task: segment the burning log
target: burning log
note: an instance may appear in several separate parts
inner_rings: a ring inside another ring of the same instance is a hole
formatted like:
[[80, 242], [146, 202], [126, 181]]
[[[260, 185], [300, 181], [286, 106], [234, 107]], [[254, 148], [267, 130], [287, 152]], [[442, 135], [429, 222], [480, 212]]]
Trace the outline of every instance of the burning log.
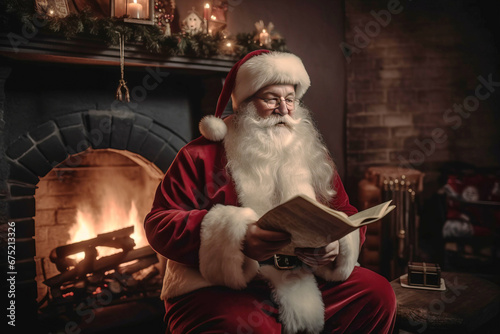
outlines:
[[138, 260], [137, 262], [127, 266], [121, 267], [117, 271], [121, 274], [129, 274], [129, 275], [146, 268], [158, 262], [158, 259], [155, 253], [154, 256], [146, 257]]
[[144, 258], [154, 255], [156, 258], [156, 253], [148, 246], [140, 248], [122, 252], [101, 258], [101, 259], [92, 261], [85, 259], [78, 263], [74, 268], [46, 280], [43, 283], [52, 288], [57, 287], [66, 282], [80, 278], [89, 273], [109, 270], [114, 269], [122, 263]]
[[85, 251], [85, 261], [91, 261], [91, 258], [97, 258], [96, 246], [102, 246], [120, 248], [124, 251], [132, 250], [135, 245], [135, 241], [129, 236], [134, 232], [134, 227], [130, 226], [122, 229], [107, 233], [100, 234], [95, 238], [58, 247], [52, 250], [49, 256], [51, 262], [55, 263], [58, 270], [62, 273], [68, 271], [69, 268], [76, 265], [76, 261], [68, 257], [68, 256]]
[[[99, 235], [95, 238], [58, 247], [52, 250], [50, 254], [51, 261], [56, 264], [61, 273], [42, 282], [50, 288], [50, 294], [47, 300], [48, 302], [42, 313], [47, 314], [66, 312], [74, 312], [76, 306], [90, 303], [104, 295], [115, 303], [131, 302], [141, 298], [159, 296], [161, 288], [162, 274], [157, 264], [159, 260], [154, 250], [148, 246], [135, 249], [135, 241], [129, 236], [133, 233], [134, 227], [130, 227]], [[97, 246], [105, 246], [117, 248], [122, 248], [121, 252], [97, 258]], [[68, 257], [79, 252], [85, 252], [85, 258], [79, 262]], [[106, 305], [110, 305], [107, 301]], [[77, 312], [76, 316], [80, 316]]]

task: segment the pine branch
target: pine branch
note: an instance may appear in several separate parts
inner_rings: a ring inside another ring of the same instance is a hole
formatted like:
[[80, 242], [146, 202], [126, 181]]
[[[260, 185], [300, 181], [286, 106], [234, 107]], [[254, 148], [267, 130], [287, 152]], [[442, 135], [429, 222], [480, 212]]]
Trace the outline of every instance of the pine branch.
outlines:
[[[72, 13], [63, 18], [51, 16], [41, 13], [36, 13], [34, 1], [12, 0], [5, 0], [1, 6], [5, 11], [1, 14], [2, 26], [8, 26], [10, 30], [15, 26], [18, 30], [22, 28], [31, 31], [38, 29], [61, 35], [68, 39], [83, 37], [99, 40], [110, 46], [118, 46], [120, 34], [124, 36], [126, 42], [142, 44], [148, 52], [164, 54], [168, 56], [184, 56], [205, 58], [229, 55], [239, 59], [249, 52], [264, 48], [255, 42], [256, 33], [241, 33], [235, 36], [232, 54], [224, 44], [232, 38], [224, 39], [221, 33], [213, 35], [200, 33], [191, 35], [184, 32], [165, 37], [163, 31], [156, 25], [151, 26], [147, 25], [125, 23], [124, 21], [118, 18], [99, 18], [94, 16], [90, 10], [84, 10], [77, 13]], [[271, 50], [286, 51], [285, 39], [272, 39]], [[43, 27], [36, 27], [33, 23], [34, 15], [40, 15], [47, 24]]]

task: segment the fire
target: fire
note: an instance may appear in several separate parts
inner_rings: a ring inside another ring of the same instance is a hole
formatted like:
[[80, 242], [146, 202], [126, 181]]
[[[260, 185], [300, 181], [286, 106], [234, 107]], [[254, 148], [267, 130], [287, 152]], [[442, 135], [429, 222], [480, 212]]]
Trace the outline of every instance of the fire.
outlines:
[[[97, 237], [98, 234], [110, 232], [130, 226], [134, 226], [134, 233], [130, 236], [135, 240], [136, 248], [147, 245], [147, 240], [145, 236], [142, 220], [139, 217], [135, 202], [131, 202], [130, 208], [126, 208], [119, 204], [117, 200], [110, 198], [101, 209], [100, 214], [96, 216], [90, 208], [86, 207], [77, 209], [76, 222], [69, 231], [70, 237], [68, 243], [73, 243]], [[120, 250], [110, 247], [97, 247], [98, 251], [98, 258], [104, 256], [114, 254]], [[82, 252], [73, 256], [78, 262], [84, 259], [84, 253]]]

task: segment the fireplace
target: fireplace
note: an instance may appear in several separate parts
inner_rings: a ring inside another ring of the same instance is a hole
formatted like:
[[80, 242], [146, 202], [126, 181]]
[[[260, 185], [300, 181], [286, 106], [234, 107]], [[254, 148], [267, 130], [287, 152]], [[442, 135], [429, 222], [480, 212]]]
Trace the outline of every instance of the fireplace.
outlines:
[[[151, 205], [155, 190], [162, 176], [181, 147], [198, 135], [197, 123], [204, 114], [212, 114], [224, 77], [232, 65], [231, 61], [175, 59], [163, 60], [138, 53], [126, 65], [126, 76], [132, 99], [131, 104], [114, 101], [119, 72], [117, 56], [88, 55], [84, 61], [76, 58], [69, 52], [63, 62], [50, 57], [50, 44], [31, 43], [20, 54], [8, 55], [1, 50], [3, 64], [0, 69], [0, 114], [5, 125], [0, 144], [1, 159], [0, 164], [0, 201], [3, 233], [6, 221], [14, 223], [16, 232], [16, 326], [30, 325], [41, 319], [41, 325], [59, 323], [59, 329], [69, 325], [89, 333], [129, 326], [133, 319], [139, 328], [151, 320], [150, 316], [163, 314], [158, 296], [131, 293], [132, 303], [110, 303], [92, 314], [92, 320], [69, 318], [70, 313], [49, 315], [40, 311], [54, 298], [46, 281], [62, 273], [51, 259], [51, 252], [58, 247], [93, 239], [108, 233], [127, 233], [132, 226], [133, 248], [97, 247], [97, 262], [110, 256], [105, 251], [135, 253], [140, 259], [119, 265], [129, 266], [147, 257], [154, 267], [161, 268], [158, 258], [154, 261], [142, 234], [142, 222]], [[138, 282], [154, 270], [148, 269], [134, 278]], [[103, 291], [98, 289], [90, 292], [97, 296]], [[66, 48], [71, 49], [75, 45], [69, 41]], [[120, 301], [123, 293], [113, 295]], [[116, 218], [121, 224], [111, 223]]]
[[[48, 260], [55, 247], [79, 242], [94, 238], [99, 235], [130, 227], [134, 228], [131, 238], [134, 240], [135, 248], [143, 247], [148, 245], [142, 226], [144, 217], [150, 208], [156, 188], [163, 174], [156, 166], [140, 156], [129, 152], [110, 149], [89, 149], [75, 156], [70, 157], [54, 168], [38, 182], [35, 192], [35, 231], [37, 298], [38, 303], [49, 297], [51, 293], [44, 281], [61, 273], [53, 262]], [[119, 248], [109, 247], [97, 247], [97, 259], [118, 252]], [[85, 253], [79, 252], [70, 256], [76, 262], [83, 260]]]

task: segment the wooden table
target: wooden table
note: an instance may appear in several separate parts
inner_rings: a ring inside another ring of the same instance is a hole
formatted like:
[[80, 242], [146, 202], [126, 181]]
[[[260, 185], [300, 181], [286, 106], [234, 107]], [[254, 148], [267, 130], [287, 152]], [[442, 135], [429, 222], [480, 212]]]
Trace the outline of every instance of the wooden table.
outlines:
[[[444, 272], [441, 277], [445, 279], [446, 291], [435, 291], [405, 288], [401, 286], [398, 278], [391, 282], [398, 302], [397, 321], [397, 326], [400, 330], [415, 333], [482, 333], [483, 326], [499, 316], [500, 302], [500, 287], [490, 281], [465, 273]], [[500, 319], [497, 326], [500, 327]]]

